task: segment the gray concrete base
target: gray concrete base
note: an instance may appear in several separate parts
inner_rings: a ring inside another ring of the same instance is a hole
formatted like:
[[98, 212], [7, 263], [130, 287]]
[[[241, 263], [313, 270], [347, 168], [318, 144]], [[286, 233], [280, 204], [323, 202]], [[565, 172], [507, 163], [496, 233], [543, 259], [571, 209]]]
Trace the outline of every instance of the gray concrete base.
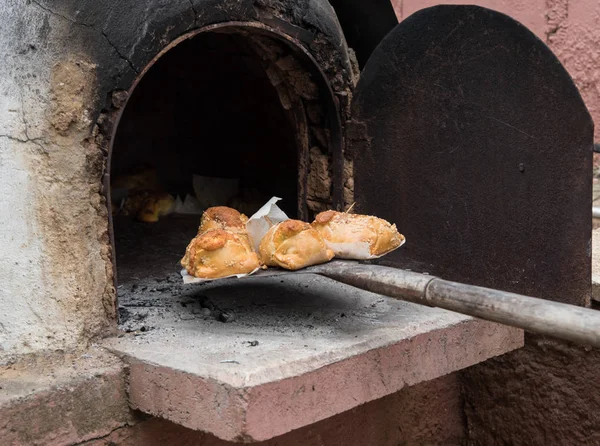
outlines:
[[106, 435], [112, 431], [133, 421], [133, 416], [128, 405], [126, 389], [126, 373], [119, 359], [100, 348], [92, 348], [85, 352], [47, 355], [23, 358], [18, 363], [0, 366], [0, 445], [65, 445], [76, 444]]
[[[424, 381], [431, 380], [521, 347], [523, 343], [523, 331], [449, 312], [399, 301], [363, 291], [314, 275], [289, 275], [191, 286], [182, 296], [154, 299], [152, 307], [129, 302], [130, 320], [143, 320], [142, 330], [104, 341], [105, 346], [123, 357], [130, 366], [129, 396], [132, 407], [190, 428], [209, 432], [223, 439], [238, 441], [260, 441], [283, 434]], [[234, 322], [222, 322], [209, 315], [211, 305], [235, 317]]]

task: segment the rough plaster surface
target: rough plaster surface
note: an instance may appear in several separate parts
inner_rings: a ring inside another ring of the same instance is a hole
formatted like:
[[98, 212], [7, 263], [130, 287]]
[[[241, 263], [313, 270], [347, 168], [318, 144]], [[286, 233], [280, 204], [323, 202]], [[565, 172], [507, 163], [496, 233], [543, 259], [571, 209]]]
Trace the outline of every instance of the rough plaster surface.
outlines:
[[105, 263], [108, 259], [106, 212], [100, 193], [103, 164], [101, 151], [89, 142], [92, 107], [95, 101], [95, 65], [82, 55], [62, 53], [67, 37], [64, 21], [31, 3], [8, 1], [0, 5], [0, 51], [6, 59], [0, 67], [0, 191], [0, 252], [0, 363], [17, 351], [22, 354], [55, 346], [70, 347], [83, 346], [89, 338], [105, 328], [113, 316], [111, 274]]
[[600, 228], [598, 228], [593, 230], [592, 235], [592, 299], [600, 303]]
[[[459, 314], [382, 297], [317, 276], [307, 275], [246, 278], [242, 287], [232, 283], [192, 287], [175, 301], [172, 296], [156, 299], [152, 307], [139, 308], [137, 302], [123, 302], [134, 321], [143, 313], [145, 330], [105, 341], [104, 345], [123, 357], [130, 365], [130, 400], [133, 408], [165, 418], [193, 429], [207, 431], [226, 440], [261, 441], [313, 423], [416, 384], [434, 379], [520, 347], [522, 343], [522, 332], [516, 329], [470, 318]], [[227, 324], [203, 317], [198, 303], [208, 299], [215, 308], [224, 308], [235, 316], [235, 320]], [[251, 347], [249, 341], [259, 341]]]
[[587, 106], [596, 124], [595, 137], [596, 142], [600, 141], [600, 88], [600, 26], [600, 2], [593, 0], [549, 0], [547, 9], [548, 23], [546, 29], [546, 42], [559, 58], [573, 78], [582, 95]]
[[474, 4], [492, 9], [514, 17], [530, 29], [540, 37], [543, 37], [543, 33], [545, 26], [545, 20], [544, 13], [546, 5], [546, 0], [477, 0], [473, 1], [431, 0], [392, 0], [393, 5], [399, 20], [401, 20], [421, 9], [441, 4]]
[[534, 336], [528, 336], [525, 348], [477, 366], [463, 372], [469, 443], [475, 445], [586, 445], [600, 445], [600, 411], [600, 388], [598, 384], [598, 371], [600, 367], [600, 350], [588, 349]]
[[[456, 375], [452, 374], [442, 378], [405, 389], [387, 397], [365, 404], [343, 413], [311, 425], [264, 442], [252, 443], [257, 446], [359, 446], [438, 445], [451, 446], [464, 444], [464, 421], [462, 407], [463, 402], [458, 388]], [[162, 419], [152, 418], [134, 426], [121, 428], [104, 437], [83, 443], [87, 446], [157, 446], [166, 444], [216, 446], [224, 446], [236, 444], [215, 437], [207, 433], [192, 430]]]
[[592, 231], [592, 276], [600, 276], [600, 228], [597, 228]]
[[[476, 0], [467, 2], [447, 0], [392, 0], [397, 15], [400, 21], [420, 9], [439, 4], [475, 4], [502, 12], [514, 18], [524, 24], [552, 49], [574, 79], [595, 122], [600, 122], [600, 31], [600, 3], [595, 0]], [[600, 141], [600, 126], [596, 125], [595, 140]]]
[[118, 359], [98, 348], [92, 348], [83, 354], [28, 357], [18, 363], [0, 368], [0, 444], [19, 446], [74, 444], [106, 435], [112, 431], [135, 421], [127, 404], [125, 371]]

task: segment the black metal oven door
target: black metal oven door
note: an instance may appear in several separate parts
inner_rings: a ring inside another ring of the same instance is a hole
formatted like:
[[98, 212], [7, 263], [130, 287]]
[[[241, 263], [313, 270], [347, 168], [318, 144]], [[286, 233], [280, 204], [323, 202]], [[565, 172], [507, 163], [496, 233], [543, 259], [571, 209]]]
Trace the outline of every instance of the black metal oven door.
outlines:
[[347, 129], [347, 153], [354, 159], [354, 180], [357, 211], [380, 216], [395, 223], [408, 240], [405, 246], [383, 259], [388, 263], [472, 284], [581, 304], [589, 299], [593, 122], [573, 81], [553, 53], [533, 33], [506, 15], [475, 6], [439, 6], [419, 11], [396, 26], [376, 48], [364, 68], [353, 98], [353, 119]]

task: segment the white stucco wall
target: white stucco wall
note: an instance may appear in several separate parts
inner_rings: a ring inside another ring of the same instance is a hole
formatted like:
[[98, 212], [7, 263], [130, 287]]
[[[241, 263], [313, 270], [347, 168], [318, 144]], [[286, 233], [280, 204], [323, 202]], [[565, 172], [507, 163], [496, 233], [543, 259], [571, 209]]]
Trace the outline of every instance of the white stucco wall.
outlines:
[[[28, 152], [35, 152], [41, 149], [33, 142], [28, 142], [29, 126], [34, 127], [45, 107], [43, 102], [38, 102], [37, 106], [26, 112], [24, 104], [33, 100], [31, 93], [39, 90], [41, 96], [47, 87], [42, 79], [48, 77], [48, 67], [43, 63], [45, 58], [39, 56], [36, 62], [36, 78], [32, 78], [29, 67], [33, 68], [31, 57], [27, 55], [27, 39], [35, 36], [41, 18], [39, 14], [31, 13], [25, 20], [24, 2], [11, 0], [0, 3], [0, 52], [4, 60], [0, 67], [0, 317], [0, 358], [19, 349], [26, 350], [43, 347], [49, 343], [48, 336], [53, 336], [51, 327], [61, 323], [62, 316], [57, 304], [44, 298], [46, 289], [40, 263], [42, 259], [42, 243], [34, 208], [34, 174], [28, 162]], [[37, 133], [33, 127], [31, 133]]]
[[[100, 254], [106, 247], [106, 241], [99, 236], [84, 242], [76, 236], [78, 230], [82, 237], [90, 233], [90, 226], [96, 226], [96, 234], [102, 234], [106, 216], [97, 211], [102, 208], [98, 180], [86, 178], [86, 163], [95, 147], [83, 144], [89, 131], [84, 109], [74, 120], [83, 122], [60, 134], [52, 128], [52, 120], [64, 111], [64, 105], [74, 102], [63, 94], [62, 103], [56, 92], [62, 87], [52, 84], [53, 72], [68, 60], [78, 61], [80, 56], [67, 53], [64, 39], [70, 23], [35, 4], [17, 0], [4, 0], [0, 5], [0, 53], [4, 57], [0, 67], [0, 363], [10, 360], [13, 355], [80, 346], [107, 324], [107, 314], [102, 302], [102, 295], [110, 284], [110, 278], [103, 264], [96, 267], [89, 265], [102, 260]], [[62, 221], [74, 220], [74, 228], [64, 225], [65, 234], [72, 234], [74, 256], [67, 256], [71, 245], [64, 239]], [[91, 65], [86, 62], [85, 68], [89, 73]], [[85, 97], [86, 91], [82, 87], [80, 94]]]

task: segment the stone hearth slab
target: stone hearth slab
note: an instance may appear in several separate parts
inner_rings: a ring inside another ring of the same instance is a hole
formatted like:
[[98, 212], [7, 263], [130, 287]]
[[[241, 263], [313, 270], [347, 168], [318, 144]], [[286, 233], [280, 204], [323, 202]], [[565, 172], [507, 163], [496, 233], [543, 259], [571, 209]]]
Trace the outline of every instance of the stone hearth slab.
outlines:
[[180, 296], [165, 296], [125, 303], [126, 325], [132, 332], [105, 341], [104, 346], [123, 357], [130, 367], [129, 396], [132, 407], [197, 430], [207, 431], [225, 440], [246, 441], [265, 440], [326, 418], [415, 384], [434, 379], [521, 347], [523, 343], [523, 331], [447, 311], [396, 300], [360, 290], [319, 276], [307, 274], [243, 279], [203, 285], [190, 285]]

